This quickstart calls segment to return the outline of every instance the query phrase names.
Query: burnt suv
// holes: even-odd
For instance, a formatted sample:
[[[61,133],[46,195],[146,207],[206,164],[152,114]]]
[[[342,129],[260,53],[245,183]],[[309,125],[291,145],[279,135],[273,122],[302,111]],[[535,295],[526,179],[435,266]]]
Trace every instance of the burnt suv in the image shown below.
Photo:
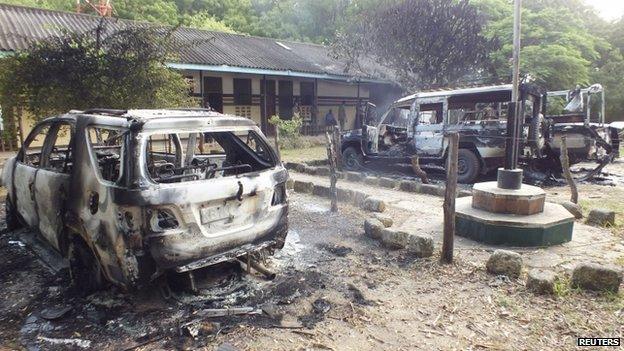
[[[10,229],[23,225],[37,229],[52,247],[68,258],[73,281],[84,290],[96,290],[108,281],[127,289],[136,288],[168,272],[188,272],[243,256],[248,257],[282,248],[288,229],[286,188],[287,172],[259,129],[251,120],[204,110],[134,110],[124,111],[95,109],[86,111],[76,111],[43,120],[34,127],[17,156],[7,161],[2,173],[2,182],[9,192],[6,201],[7,224]]]

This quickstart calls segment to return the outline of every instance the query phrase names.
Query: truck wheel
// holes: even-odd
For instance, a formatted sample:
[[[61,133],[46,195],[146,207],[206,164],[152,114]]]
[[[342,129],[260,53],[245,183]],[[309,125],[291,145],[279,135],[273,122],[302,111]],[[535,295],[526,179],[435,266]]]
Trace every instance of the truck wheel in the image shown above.
[[[17,210],[8,196],[7,195],[5,202],[5,218],[7,229],[8,231],[12,231],[21,227],[22,225],[19,219],[19,214],[18,216]]]
[[[481,165],[479,160],[475,153],[470,150],[466,149],[458,149],[458,183],[473,183],[476,179],[480,173]]]
[[[68,250],[68,257],[70,269],[71,285],[77,294],[84,296],[89,295],[105,287],[105,280],[101,270],[100,264],[90,248],[86,244],[83,239],[76,235],[72,235]]]
[[[546,135],[548,129],[546,121],[541,113],[532,119],[529,128],[529,133],[528,137],[529,139],[529,143],[536,151],[539,157],[541,156],[543,151],[546,144]]]
[[[351,146],[345,149],[342,154],[342,159],[344,167],[348,170],[358,170],[362,168],[363,164],[363,157],[361,153],[353,147]]]

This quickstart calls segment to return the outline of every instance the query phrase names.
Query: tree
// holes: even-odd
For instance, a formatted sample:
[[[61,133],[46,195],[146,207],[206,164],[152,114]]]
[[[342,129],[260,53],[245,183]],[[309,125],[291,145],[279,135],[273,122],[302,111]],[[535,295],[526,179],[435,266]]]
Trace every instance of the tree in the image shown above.
[[[179,73],[164,66],[165,60],[170,59],[171,51],[178,45],[170,39],[172,31],[155,28],[129,28],[111,32],[106,30],[106,20],[102,20],[101,25],[85,33],[71,33],[37,43],[31,49],[0,59],[0,104],[6,110],[15,108],[28,110],[38,119],[52,114],[66,112],[72,109],[84,109],[98,107],[126,109],[131,108],[157,108],[189,105],[188,87],[184,79]]]
[[[348,59],[351,64],[357,64],[357,58],[369,57],[397,72],[397,80],[409,89],[433,85],[446,85],[470,74],[478,74],[483,67],[488,54],[496,45],[495,40],[488,40],[482,34],[482,19],[475,7],[466,0],[404,0],[402,1],[387,1],[375,8],[364,10],[345,30],[341,31],[334,45],[336,56]]]

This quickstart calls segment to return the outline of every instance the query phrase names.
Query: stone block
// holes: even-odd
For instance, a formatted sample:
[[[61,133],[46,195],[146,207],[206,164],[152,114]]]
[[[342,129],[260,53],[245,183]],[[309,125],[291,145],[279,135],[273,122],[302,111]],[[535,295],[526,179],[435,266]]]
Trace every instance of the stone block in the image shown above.
[[[592,209],[588,215],[586,223],[589,224],[601,226],[613,226],[615,223],[615,212],[607,209]]]
[[[386,247],[392,249],[403,249],[407,247],[408,243],[409,234],[404,231],[398,231],[390,228],[386,228],[381,231],[381,243]]]
[[[313,167],[305,165],[303,170],[303,174],[304,173],[311,175],[316,175],[316,167]]]
[[[347,171],[346,173],[345,171],[346,180],[348,181],[352,181],[357,182],[362,181],[363,178],[364,180],[365,175],[361,173],[357,172]]]
[[[608,265],[603,265],[595,263],[580,263],[573,270],[571,283],[572,287],[581,288],[587,290],[612,292],[617,293],[622,282],[623,276],[622,270],[614,266]]]
[[[551,271],[538,269],[531,269],[528,273],[526,284],[526,288],[531,291],[537,294],[554,294],[554,286],[557,278],[555,273]]]
[[[331,172],[329,167],[316,167],[316,175],[320,176],[324,176],[328,177],[329,176]]]
[[[378,186],[379,184],[379,178],[372,176],[366,176],[363,180],[365,184],[373,186]]]
[[[295,180],[293,185],[293,189],[295,192],[302,193],[310,194],[312,193],[314,188],[314,184],[311,182],[306,182]]]
[[[380,199],[373,197],[367,197],[364,202],[362,208],[368,211],[375,212],[384,212],[386,207],[386,205],[384,201]]]
[[[290,178],[286,181],[286,188],[290,190],[292,190],[294,186],[294,179]]]
[[[378,181],[379,186],[386,188],[393,189],[397,186],[398,181],[394,179],[385,177],[381,177]]]
[[[489,273],[497,275],[503,275],[507,276],[511,278],[516,278],[520,275],[522,268],[523,261],[521,256],[517,253],[512,251],[498,249],[491,255],[486,264],[486,268]]]
[[[430,235],[423,235],[409,234],[408,241],[407,250],[419,258],[430,257],[433,255],[434,248],[434,244],[433,239]]]
[[[415,181],[405,180],[403,180],[399,182],[399,190],[407,192],[411,192],[415,193],[419,192],[420,188],[420,183]]]
[[[433,195],[436,196],[440,196],[440,187],[432,184],[421,184],[420,187],[419,192],[425,194]]]
[[[363,207],[366,199],[369,196],[365,193],[360,191],[354,190],[353,191],[353,203],[354,205],[359,207]]]
[[[393,224],[393,220],[390,216],[380,213],[376,213],[372,215],[374,216],[373,217],[377,219],[383,223],[385,227],[391,227]]]
[[[313,188],[312,194],[316,196],[325,197],[330,197],[330,190],[329,186],[319,185],[314,185]]]
[[[342,202],[346,202],[348,203],[353,202],[354,197],[354,193],[352,190],[348,189],[341,188],[337,188],[337,191],[338,201]]]
[[[375,218],[367,218],[364,223],[364,227],[365,235],[369,237],[377,240],[381,239],[382,233],[382,232],[385,228],[384,224],[382,222]]]

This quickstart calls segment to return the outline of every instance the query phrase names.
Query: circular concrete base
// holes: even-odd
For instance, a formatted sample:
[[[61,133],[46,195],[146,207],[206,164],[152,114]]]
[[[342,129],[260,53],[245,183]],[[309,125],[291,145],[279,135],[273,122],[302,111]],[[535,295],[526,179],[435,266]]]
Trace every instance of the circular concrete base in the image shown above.
[[[456,199],[456,234],[484,243],[494,245],[521,246],[549,246],[569,242],[572,238],[574,218],[562,205],[547,202],[542,213],[524,216],[518,215],[493,213],[472,207],[472,197]]]

